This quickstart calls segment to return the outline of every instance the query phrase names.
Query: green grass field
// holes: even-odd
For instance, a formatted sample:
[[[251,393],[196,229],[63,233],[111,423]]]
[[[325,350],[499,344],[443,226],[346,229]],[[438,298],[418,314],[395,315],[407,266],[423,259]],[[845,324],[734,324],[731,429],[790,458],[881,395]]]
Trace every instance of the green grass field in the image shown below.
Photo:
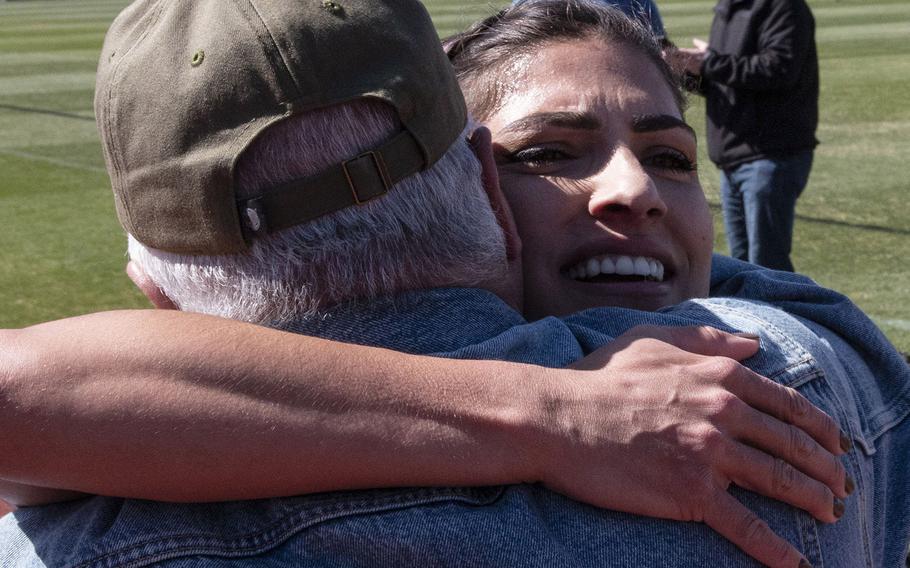
[[[124,234],[117,224],[93,119],[92,100],[95,65],[105,29],[126,0],[24,0],[0,2],[0,307],[0,327],[18,327],[49,319],[110,308],[146,306],[124,275]],[[798,269],[825,285],[847,293],[877,321],[899,348],[910,352],[910,205],[910,178],[905,171],[910,158],[910,47],[910,3],[905,0],[809,0],[817,19],[822,81],[820,141],[810,185],[799,204],[794,259]],[[663,0],[659,2],[670,36],[682,47],[693,37],[706,37],[714,1]],[[430,0],[427,5],[442,35],[451,34],[491,11],[496,3]],[[726,251],[720,223],[717,174],[702,150],[702,180],[717,217],[717,251]],[[693,98],[688,119],[703,132],[703,102]]]

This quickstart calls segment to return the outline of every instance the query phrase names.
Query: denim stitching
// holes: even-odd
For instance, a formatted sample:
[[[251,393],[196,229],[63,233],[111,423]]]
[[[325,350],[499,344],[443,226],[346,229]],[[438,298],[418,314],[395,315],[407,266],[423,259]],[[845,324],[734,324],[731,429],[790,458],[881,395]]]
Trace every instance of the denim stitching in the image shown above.
[[[227,542],[217,537],[200,535],[191,533],[172,535],[137,544],[84,561],[72,568],[128,568],[146,566],[150,563],[174,559],[194,554],[204,554],[228,557],[259,554],[280,545],[297,533],[307,528],[343,517],[360,515],[449,501],[483,506],[491,504],[500,498],[504,491],[504,487],[487,487],[483,488],[424,488],[410,491],[405,495],[396,494],[375,498],[366,498],[342,503],[332,502],[302,511],[289,511],[290,515],[255,533],[238,537]],[[180,545],[177,541],[183,539],[196,539],[196,543]]]
[[[727,315],[732,315],[748,319],[760,327],[773,333],[776,340],[790,350],[798,355],[799,359],[768,375],[768,378],[775,378],[791,372],[795,373],[794,378],[786,383],[779,383],[792,388],[806,384],[812,380],[818,378],[825,379],[824,369],[819,368],[816,360],[809,352],[800,345],[792,340],[783,330],[769,322],[756,317],[749,313],[732,309],[720,303],[714,303],[712,308]],[[807,366],[806,371],[796,371],[800,366]]]
[[[781,344],[799,354],[800,360],[775,373],[774,378],[804,365],[809,368],[785,385],[793,388],[806,385],[817,378],[822,380],[816,382],[819,396],[823,394],[831,403],[831,411],[837,416],[833,416],[847,431],[849,436],[862,440],[864,436],[857,436],[852,430],[852,425],[845,407],[836,392],[828,383],[823,369],[819,368],[817,360],[807,351],[793,341],[778,327],[754,317],[750,314],[730,310],[722,305],[716,305],[719,311],[747,318],[762,324],[764,328],[772,330]],[[859,500],[859,522],[867,567],[871,567],[871,556],[869,530],[866,520],[866,493],[857,456],[854,451],[844,456],[851,465],[857,487],[852,498]],[[817,523],[806,515],[796,510],[797,522],[807,559],[817,568],[823,568],[823,558],[817,534]]]
[[[873,415],[868,421],[876,426],[870,434],[870,442],[874,443],[880,436],[900,423],[910,415],[910,382],[907,387],[900,393],[892,405]],[[889,416],[890,420],[881,420],[881,416]]]

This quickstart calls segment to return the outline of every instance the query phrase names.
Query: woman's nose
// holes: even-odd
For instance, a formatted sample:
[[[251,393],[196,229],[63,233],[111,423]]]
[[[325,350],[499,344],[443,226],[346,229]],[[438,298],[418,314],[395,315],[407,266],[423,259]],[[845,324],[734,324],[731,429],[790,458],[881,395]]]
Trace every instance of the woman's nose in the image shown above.
[[[593,189],[588,205],[590,215],[607,224],[625,223],[636,224],[654,221],[663,217],[667,211],[667,206],[654,182],[645,170],[634,153],[629,148],[618,148],[604,168],[595,174],[591,181]]]

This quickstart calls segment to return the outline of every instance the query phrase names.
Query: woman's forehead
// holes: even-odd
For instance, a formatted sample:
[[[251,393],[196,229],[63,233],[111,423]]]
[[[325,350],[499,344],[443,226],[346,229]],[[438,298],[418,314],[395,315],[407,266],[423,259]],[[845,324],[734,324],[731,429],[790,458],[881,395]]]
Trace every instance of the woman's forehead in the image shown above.
[[[504,88],[501,103],[489,120],[491,129],[495,130],[531,114],[564,111],[588,113],[661,114],[681,116],[671,89],[654,63],[638,49],[620,43],[609,44],[599,39],[586,39],[547,44],[511,65],[511,84]]]

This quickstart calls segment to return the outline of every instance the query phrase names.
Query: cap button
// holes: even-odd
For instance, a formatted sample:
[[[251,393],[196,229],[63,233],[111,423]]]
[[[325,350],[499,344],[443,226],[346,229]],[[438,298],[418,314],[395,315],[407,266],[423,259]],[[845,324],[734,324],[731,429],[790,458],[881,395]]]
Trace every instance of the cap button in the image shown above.
[[[205,55],[204,50],[198,50],[193,56],[190,64],[194,67],[198,67],[204,61]]]
[[[333,0],[322,0],[322,6],[325,10],[334,15],[340,17],[344,15],[344,10],[342,6]]]

